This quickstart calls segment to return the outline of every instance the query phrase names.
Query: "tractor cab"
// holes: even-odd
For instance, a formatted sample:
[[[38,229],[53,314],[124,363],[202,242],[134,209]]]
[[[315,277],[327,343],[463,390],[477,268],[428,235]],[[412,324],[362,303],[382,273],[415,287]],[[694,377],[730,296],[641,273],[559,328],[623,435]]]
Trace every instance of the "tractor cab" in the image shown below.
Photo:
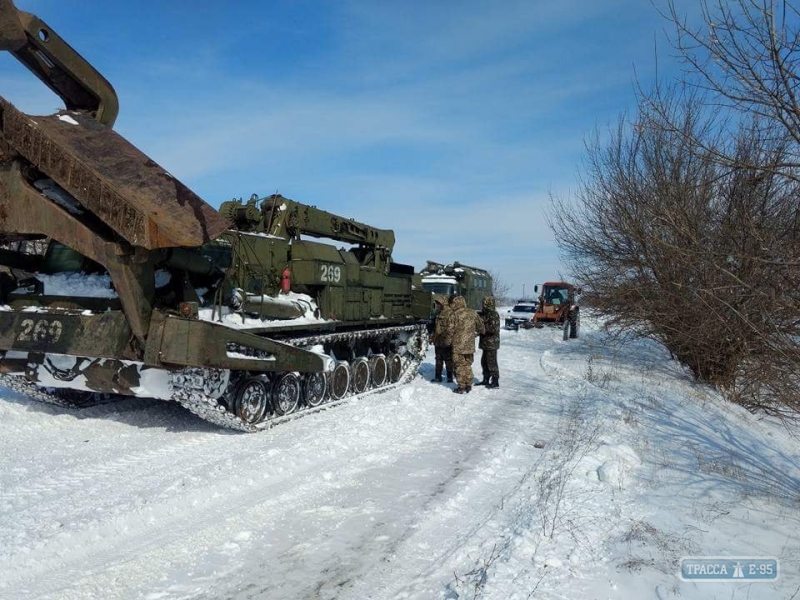
[[[574,295],[574,287],[568,284],[545,284],[543,287],[542,296],[546,305],[551,305],[555,307],[558,307],[570,302]]]
[[[565,332],[565,337],[575,338],[578,334],[579,320],[579,308],[576,301],[576,296],[581,291],[570,283],[559,281],[544,282],[541,288],[541,292],[538,298],[538,304],[536,312],[533,318],[533,326],[541,328],[545,324],[563,327]],[[538,284],[533,290],[539,291]]]
[[[547,315],[552,315],[558,312],[568,304],[574,304],[575,288],[572,284],[561,282],[548,282],[542,285],[542,291],[539,297],[540,312]],[[535,286],[535,291],[538,291],[538,286]]]

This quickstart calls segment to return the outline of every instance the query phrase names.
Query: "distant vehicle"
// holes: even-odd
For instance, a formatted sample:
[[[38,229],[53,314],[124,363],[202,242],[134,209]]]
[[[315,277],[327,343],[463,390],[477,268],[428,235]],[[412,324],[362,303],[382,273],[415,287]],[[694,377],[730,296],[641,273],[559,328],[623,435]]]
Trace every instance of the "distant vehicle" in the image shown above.
[[[546,324],[563,327],[565,339],[578,337],[580,321],[579,307],[575,297],[580,294],[580,289],[570,283],[559,281],[552,281],[543,283],[541,293],[538,299],[538,306],[533,319],[533,326],[539,328]],[[533,289],[538,292],[538,285]]]
[[[424,291],[445,295],[457,294],[464,297],[469,308],[480,311],[484,297],[492,295],[492,278],[488,271],[456,262],[446,265],[428,260],[425,268],[419,273]]]
[[[504,328],[510,330],[517,330],[521,327],[525,329],[533,328],[534,324],[534,318],[538,308],[538,301],[534,299],[523,299],[517,301],[513,308],[508,310],[504,320]]]

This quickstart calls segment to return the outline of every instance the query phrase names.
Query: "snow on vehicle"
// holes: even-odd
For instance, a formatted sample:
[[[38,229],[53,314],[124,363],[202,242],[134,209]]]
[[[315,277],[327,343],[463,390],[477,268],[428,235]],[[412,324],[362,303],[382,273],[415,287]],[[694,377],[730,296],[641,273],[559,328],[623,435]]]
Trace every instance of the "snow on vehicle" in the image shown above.
[[[246,431],[263,429],[275,418],[350,395],[402,383],[413,376],[424,355],[432,294],[413,288],[414,268],[393,262],[394,232],[373,227],[278,196],[223,203],[218,212],[111,128],[117,116],[117,98],[112,85],[38,17],[18,11],[10,0],[0,0],[0,43],[62,98],[67,109],[51,116],[28,116],[0,97],[0,373],[7,375],[4,383],[52,403],[81,405],[96,392],[175,400],[212,423]],[[309,240],[307,236],[349,243],[349,249]]]

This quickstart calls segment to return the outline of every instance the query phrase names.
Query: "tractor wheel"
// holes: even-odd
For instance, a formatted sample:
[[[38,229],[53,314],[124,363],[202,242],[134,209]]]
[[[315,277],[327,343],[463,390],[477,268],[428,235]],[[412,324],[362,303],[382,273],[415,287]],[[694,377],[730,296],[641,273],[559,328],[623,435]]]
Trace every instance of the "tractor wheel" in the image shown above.
[[[574,311],[569,315],[570,330],[569,337],[572,339],[578,338],[579,334],[580,319],[580,315],[578,311]]]

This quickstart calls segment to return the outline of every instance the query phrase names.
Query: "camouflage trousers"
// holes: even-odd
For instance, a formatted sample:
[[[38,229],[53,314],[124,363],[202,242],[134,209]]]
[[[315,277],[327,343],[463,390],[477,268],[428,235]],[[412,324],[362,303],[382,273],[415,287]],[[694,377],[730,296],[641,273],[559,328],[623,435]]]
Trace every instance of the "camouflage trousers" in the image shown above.
[[[473,384],[474,376],[472,368],[472,364],[474,359],[474,354],[458,354],[454,353],[453,357],[456,373],[456,379],[459,388],[471,388]]]
[[[455,371],[454,366],[452,348],[451,346],[435,346],[435,378],[442,378],[443,367],[446,367],[446,371],[448,380],[452,379]]]
[[[497,361],[497,348],[485,349],[482,351],[481,362],[482,373],[484,381],[488,381],[491,376],[499,378],[499,369]]]

